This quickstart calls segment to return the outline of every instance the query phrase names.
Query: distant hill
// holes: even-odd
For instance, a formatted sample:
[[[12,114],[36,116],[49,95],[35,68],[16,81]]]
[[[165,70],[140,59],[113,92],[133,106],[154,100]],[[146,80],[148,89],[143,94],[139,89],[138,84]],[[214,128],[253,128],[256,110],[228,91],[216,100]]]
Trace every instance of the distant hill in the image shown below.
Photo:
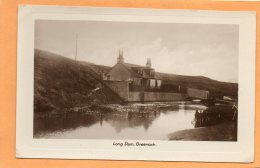
[[[107,87],[104,87],[99,79],[100,79],[99,73],[102,72],[106,73],[110,71],[111,67],[85,62],[77,62],[74,60],[55,54],[45,51],[35,49],[35,56],[34,63],[35,61],[34,72],[34,110],[37,112],[54,110],[55,109],[70,108],[80,106],[85,106],[91,104],[96,104],[117,103],[121,102],[121,98]],[[170,74],[156,72],[156,77],[161,79],[166,83],[177,85],[181,85],[183,87],[188,87],[200,89],[209,90],[212,95],[221,97],[222,96],[229,96],[237,98],[238,84],[217,81],[201,76],[185,76]]]
[[[174,84],[182,86],[182,87],[199,89],[206,90],[210,91],[211,96],[222,98],[224,96],[229,96],[235,98],[239,97],[238,96],[238,84],[236,83],[231,83],[218,81],[202,76],[186,76],[170,74],[156,72],[156,77],[161,79],[170,84]]]

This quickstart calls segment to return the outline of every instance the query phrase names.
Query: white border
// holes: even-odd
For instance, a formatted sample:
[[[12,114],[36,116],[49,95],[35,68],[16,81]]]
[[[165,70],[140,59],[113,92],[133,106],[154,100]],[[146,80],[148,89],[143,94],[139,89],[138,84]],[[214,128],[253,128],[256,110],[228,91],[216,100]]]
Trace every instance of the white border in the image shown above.
[[[36,6],[23,5],[19,6],[18,29],[18,54],[17,77],[17,109],[16,142],[16,156],[19,158],[46,158],[91,159],[137,160],[177,161],[196,161],[219,162],[252,162],[254,159],[254,122],[255,100],[255,54],[256,32],[256,16],[255,12],[231,12],[209,11],[168,10],[154,9],[105,8],[83,7]],[[88,20],[136,22],[163,22],[186,23],[239,24],[239,107],[238,130],[238,142],[190,141],[146,141],[140,140],[140,142],[156,142],[156,147],[117,147],[112,145],[113,140],[90,140],[60,139],[33,139],[33,96],[34,52],[34,23],[35,19],[71,20]],[[129,140],[128,142],[137,142]]]

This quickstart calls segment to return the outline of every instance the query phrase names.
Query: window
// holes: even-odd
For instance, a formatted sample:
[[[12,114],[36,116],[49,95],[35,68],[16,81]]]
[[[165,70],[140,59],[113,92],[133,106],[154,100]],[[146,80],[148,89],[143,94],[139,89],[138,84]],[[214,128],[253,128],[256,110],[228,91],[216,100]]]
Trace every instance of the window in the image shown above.
[[[154,79],[150,79],[150,86],[151,88],[155,88],[156,86],[156,80]]]
[[[147,87],[151,86],[150,85],[150,80],[148,78],[147,83]]]
[[[154,70],[150,70],[150,76],[153,76],[154,74]]]
[[[143,74],[143,69],[138,69],[138,74]]]
[[[157,88],[161,88],[162,81],[161,80],[157,80]]]

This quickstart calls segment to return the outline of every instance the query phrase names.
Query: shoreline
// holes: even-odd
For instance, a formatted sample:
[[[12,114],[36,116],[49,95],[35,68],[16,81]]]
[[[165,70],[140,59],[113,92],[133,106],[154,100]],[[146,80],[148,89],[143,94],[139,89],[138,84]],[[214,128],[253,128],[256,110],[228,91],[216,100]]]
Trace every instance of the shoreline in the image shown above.
[[[186,105],[186,108],[193,108],[194,110],[198,108],[203,109],[205,109],[205,105],[202,104],[189,101],[175,101],[171,102],[147,102],[143,103],[139,102],[134,102],[123,104],[103,104],[92,106],[75,107],[59,109],[48,111],[39,111],[34,113],[39,115],[46,114],[50,114],[48,115],[55,114],[62,114],[70,112],[74,113],[81,112],[90,112],[94,113],[105,112],[134,112],[138,113],[141,111],[149,112],[153,112],[160,109],[164,110],[166,109],[170,110],[171,109],[181,108]]]
[[[182,130],[168,134],[168,140],[173,140],[192,141],[237,141],[237,122],[235,121],[223,121],[225,122],[219,124],[210,126],[197,128],[191,129]]]

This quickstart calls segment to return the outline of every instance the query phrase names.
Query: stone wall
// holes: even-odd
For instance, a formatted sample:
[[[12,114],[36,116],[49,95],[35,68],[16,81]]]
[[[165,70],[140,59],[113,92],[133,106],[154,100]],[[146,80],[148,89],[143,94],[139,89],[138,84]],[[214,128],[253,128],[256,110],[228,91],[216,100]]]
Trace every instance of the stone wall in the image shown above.
[[[107,86],[108,86],[114,91],[121,97],[126,101],[131,102],[138,102],[145,101],[149,102],[156,101],[176,101],[185,100],[187,96],[183,93],[174,93],[156,92],[143,92],[133,91],[129,92],[129,82],[125,81],[111,81],[107,80],[109,81],[104,81]]]
[[[121,97],[126,101],[128,101],[129,89],[129,83],[126,81],[111,81],[107,80],[109,81],[104,81],[107,86],[108,86],[114,91]]]
[[[129,92],[129,96],[128,101],[131,102],[135,102],[142,101],[143,98],[143,101],[151,102],[154,101],[178,101],[185,100],[186,98],[186,94],[178,93],[171,93],[153,92],[143,92],[145,93],[139,92]]]
[[[142,94],[144,93],[140,92],[129,92],[129,94],[128,101],[131,102],[135,102],[142,101],[142,96],[143,98]]]
[[[178,93],[170,93],[154,92],[145,92],[144,95],[144,100],[147,101],[176,101],[185,100],[186,98],[186,94]]]

